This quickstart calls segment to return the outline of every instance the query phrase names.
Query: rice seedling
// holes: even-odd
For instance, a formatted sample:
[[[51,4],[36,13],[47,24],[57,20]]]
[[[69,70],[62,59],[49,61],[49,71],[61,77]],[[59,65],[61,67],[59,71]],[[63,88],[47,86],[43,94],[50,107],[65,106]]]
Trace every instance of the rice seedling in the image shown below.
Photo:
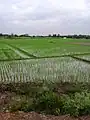
[[[54,82],[58,81],[69,82],[89,82],[90,78],[90,65],[80,61],[75,60],[72,58],[68,57],[66,58],[63,57],[59,58],[43,59],[29,60],[14,61],[6,62],[0,62],[0,78],[2,83],[2,81],[11,82],[11,81],[18,82],[23,82],[39,80],[44,80]]]

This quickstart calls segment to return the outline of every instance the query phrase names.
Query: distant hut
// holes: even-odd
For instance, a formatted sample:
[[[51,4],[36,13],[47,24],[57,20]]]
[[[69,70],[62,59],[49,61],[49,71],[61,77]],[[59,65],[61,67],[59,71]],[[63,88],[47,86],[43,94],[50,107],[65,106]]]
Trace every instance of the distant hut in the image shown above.
[[[66,37],[62,38],[65,39],[66,39]]]

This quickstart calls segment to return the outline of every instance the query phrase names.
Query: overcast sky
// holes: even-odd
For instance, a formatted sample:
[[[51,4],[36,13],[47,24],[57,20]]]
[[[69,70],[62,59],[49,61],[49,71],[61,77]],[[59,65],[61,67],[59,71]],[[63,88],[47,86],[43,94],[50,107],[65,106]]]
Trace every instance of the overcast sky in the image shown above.
[[[45,35],[53,33],[66,34],[90,34],[90,0],[0,0],[0,32],[5,33],[15,33],[19,34],[26,33],[33,35],[34,34],[41,34]]]

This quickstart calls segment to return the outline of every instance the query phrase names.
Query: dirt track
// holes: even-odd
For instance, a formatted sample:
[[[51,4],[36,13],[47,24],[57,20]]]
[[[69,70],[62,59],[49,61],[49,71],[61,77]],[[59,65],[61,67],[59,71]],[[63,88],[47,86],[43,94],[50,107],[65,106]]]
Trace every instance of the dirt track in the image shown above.
[[[0,120],[90,120],[90,116],[78,118],[73,118],[67,115],[68,116],[47,116],[38,114],[34,112],[29,113],[25,113],[21,112],[22,113],[0,113]]]

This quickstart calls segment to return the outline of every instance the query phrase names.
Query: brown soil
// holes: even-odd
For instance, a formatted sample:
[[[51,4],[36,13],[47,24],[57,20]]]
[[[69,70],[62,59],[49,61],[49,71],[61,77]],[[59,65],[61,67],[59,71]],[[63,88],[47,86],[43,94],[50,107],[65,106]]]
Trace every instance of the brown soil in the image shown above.
[[[6,91],[4,92],[0,92],[0,111],[4,111],[5,107],[6,109],[11,100],[11,97],[14,96],[14,93],[13,93]]]
[[[34,112],[28,113],[19,112],[17,113],[0,113],[0,120],[90,120],[90,116],[86,116],[77,118],[70,117],[69,115],[63,116],[55,116],[49,115],[47,116],[39,114]]]

